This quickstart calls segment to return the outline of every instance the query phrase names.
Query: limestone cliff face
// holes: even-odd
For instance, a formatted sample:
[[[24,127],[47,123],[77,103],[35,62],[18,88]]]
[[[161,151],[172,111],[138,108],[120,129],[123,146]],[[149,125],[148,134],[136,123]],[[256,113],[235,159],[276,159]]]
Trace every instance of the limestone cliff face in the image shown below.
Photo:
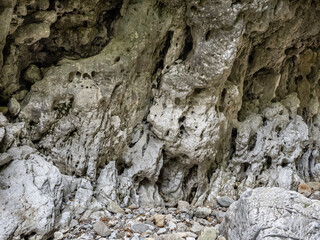
[[[1,106],[0,125],[1,154],[0,161],[0,195],[4,196],[14,189],[20,189],[23,196],[33,191],[42,196],[34,206],[44,201],[55,203],[45,207],[46,216],[42,226],[23,225],[20,229],[15,226],[26,222],[30,215],[20,218],[18,208],[15,220],[5,226],[0,238],[7,238],[30,231],[46,237],[55,227],[68,223],[72,217],[104,210],[111,205],[127,206],[131,204],[159,206],[174,205],[181,199],[197,205],[212,204],[219,195],[227,195],[237,199],[246,189],[261,186],[277,186],[295,191],[299,183],[307,181],[320,181],[319,147],[320,121],[319,109],[320,86],[320,5],[317,1],[279,0],[225,0],[221,1],[205,0],[95,0],[89,1],[71,0],[1,0],[0,5],[0,99]],[[25,178],[26,189],[21,189],[21,183],[14,178]],[[6,215],[11,211],[0,198]],[[51,173],[44,176],[42,168]],[[21,201],[21,209],[27,206]]]

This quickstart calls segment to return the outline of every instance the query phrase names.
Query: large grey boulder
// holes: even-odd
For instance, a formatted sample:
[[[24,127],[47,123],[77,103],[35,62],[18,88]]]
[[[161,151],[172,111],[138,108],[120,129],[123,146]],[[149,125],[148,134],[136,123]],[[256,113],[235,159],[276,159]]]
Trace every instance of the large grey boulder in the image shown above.
[[[311,200],[296,192],[274,187],[272,188],[258,188],[253,190],[249,189],[245,193],[241,195],[240,199],[232,204],[227,212],[226,217],[222,223],[222,233],[230,240],[244,239],[269,240],[287,239],[316,240],[320,239],[320,201],[316,200]]]
[[[61,207],[62,199],[62,182],[61,175],[58,169],[38,154],[31,154],[26,159],[13,161],[4,169],[0,173],[0,239],[9,239],[15,236],[26,237],[34,236],[38,239],[46,239],[48,235],[54,228],[55,222]]]

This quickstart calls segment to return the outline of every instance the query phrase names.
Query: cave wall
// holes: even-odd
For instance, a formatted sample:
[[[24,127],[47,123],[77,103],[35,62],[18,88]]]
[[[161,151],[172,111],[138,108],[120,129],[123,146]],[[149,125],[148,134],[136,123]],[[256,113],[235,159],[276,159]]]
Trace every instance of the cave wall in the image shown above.
[[[0,2],[0,92],[1,182],[0,194],[5,196],[8,186],[18,187],[18,183],[11,183],[9,175],[15,177],[17,173],[10,170],[16,163],[30,158],[30,151],[52,166],[61,179],[59,193],[54,195],[62,199],[63,212],[52,217],[55,223],[49,223],[48,231],[58,224],[65,224],[73,216],[103,210],[110,202],[125,206],[132,204],[158,206],[175,205],[180,198],[198,205],[214,203],[218,195],[229,195],[235,199],[247,189],[262,186],[277,186],[295,190],[300,182],[320,180],[319,145],[320,118],[319,113],[319,63],[320,5],[315,1],[282,0],[252,1],[167,0],[81,1],[16,0]],[[6,236],[19,233],[20,229],[6,228]],[[46,194],[49,190],[44,188],[39,190]]]

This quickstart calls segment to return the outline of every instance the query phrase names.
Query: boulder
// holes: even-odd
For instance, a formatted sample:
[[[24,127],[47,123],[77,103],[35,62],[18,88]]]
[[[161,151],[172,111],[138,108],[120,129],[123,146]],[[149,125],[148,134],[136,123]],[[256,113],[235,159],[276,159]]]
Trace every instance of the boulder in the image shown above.
[[[221,225],[222,235],[229,239],[301,239],[316,240],[320,239],[320,201],[316,200],[311,200],[296,192],[274,187],[272,188],[264,187],[266,188],[258,188],[253,190],[249,189],[242,194],[239,200],[233,203],[228,210],[225,218]]]
[[[32,154],[26,159],[16,160],[12,161],[9,165],[0,172],[0,182],[2,186],[0,189],[0,239],[7,239],[14,236],[27,237],[32,235],[40,239],[44,239],[54,230],[56,219],[60,211],[62,200],[62,180],[61,175],[58,169],[38,154]]]

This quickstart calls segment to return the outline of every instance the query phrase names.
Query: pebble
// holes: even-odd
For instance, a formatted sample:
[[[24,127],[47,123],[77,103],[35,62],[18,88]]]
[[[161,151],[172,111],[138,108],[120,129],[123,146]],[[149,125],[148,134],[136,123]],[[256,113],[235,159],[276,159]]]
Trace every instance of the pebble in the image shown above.
[[[160,234],[158,235],[163,234],[167,232],[167,229],[165,228],[160,228],[157,232],[157,234]]]
[[[227,196],[221,196],[223,197],[218,197],[217,200],[218,204],[222,206],[223,207],[229,207],[234,201],[233,199]]]
[[[182,200],[178,201],[178,210],[181,212],[189,212],[190,206],[190,204],[188,202],[184,201],[180,201]]]
[[[209,207],[199,207],[195,209],[188,206],[188,212],[184,211],[180,204],[180,208],[150,208],[130,208],[124,209],[124,213],[113,213],[101,211],[101,214],[95,214],[95,212],[87,212],[86,219],[82,217],[80,220],[73,219],[70,223],[67,231],[62,232],[63,229],[58,229],[62,238],[67,240],[76,239],[104,240],[109,239],[140,240],[144,239],[155,240],[182,240],[180,239],[190,240],[201,239],[199,240],[216,239],[219,234],[218,227],[213,227],[218,221],[217,216],[225,214],[221,209],[214,209],[214,214]]]
[[[20,111],[20,105],[18,101],[15,98],[11,98],[8,104],[8,110],[11,116],[15,117],[16,116],[17,116]]]
[[[216,239],[219,233],[219,231],[214,227],[205,227],[201,233],[198,239],[199,240],[211,240]]]
[[[131,227],[131,229],[135,232],[142,233],[147,231],[148,229],[149,231],[149,226],[145,224],[141,223],[134,223]]]
[[[169,221],[168,224],[170,230],[175,230],[176,229],[176,225],[173,221]]]
[[[177,223],[177,232],[185,232],[187,229],[187,227],[185,223],[184,222],[181,222]]]
[[[64,236],[62,232],[58,231],[54,233],[54,240],[59,240],[63,239]]]
[[[203,230],[204,226],[203,226],[199,223],[198,222],[194,222],[190,230],[192,231],[190,232],[199,233]]]
[[[206,207],[198,207],[195,212],[194,215],[199,218],[204,218],[210,216],[210,215],[212,211],[210,208]]]
[[[124,214],[125,212],[117,203],[113,201],[109,201],[109,203],[107,207],[107,210],[111,212],[112,213],[119,213]]]
[[[153,217],[154,222],[157,227],[163,227],[165,224],[165,216],[161,214],[155,214]]]
[[[303,183],[300,183],[298,187],[298,192],[306,197],[309,197],[310,196],[312,192],[310,188],[307,184]]]
[[[105,236],[109,236],[110,234],[110,232],[108,232],[108,229],[105,223],[101,221],[96,222],[93,226],[93,230],[99,235],[105,237]]]

